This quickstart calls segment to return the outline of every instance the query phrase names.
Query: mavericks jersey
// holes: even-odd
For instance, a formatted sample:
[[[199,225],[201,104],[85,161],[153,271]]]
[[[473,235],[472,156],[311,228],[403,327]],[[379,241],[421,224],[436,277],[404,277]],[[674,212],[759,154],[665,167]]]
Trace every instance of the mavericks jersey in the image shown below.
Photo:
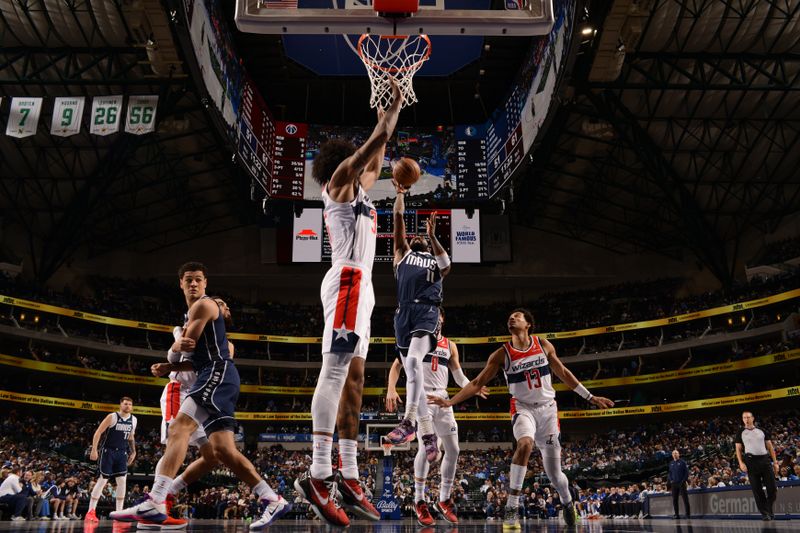
[[[435,349],[424,357],[423,361],[424,386],[427,391],[446,391],[449,379],[449,363],[451,355],[450,344],[449,339],[442,337],[437,343]]]
[[[506,353],[504,371],[509,391],[512,396],[511,404],[512,414],[514,414],[516,401],[531,405],[548,401],[555,398],[555,391],[552,384],[548,359],[537,336],[530,336],[529,346],[524,350],[516,350],[510,341],[503,345]]]
[[[339,203],[331,199],[325,186],[322,193],[324,208],[323,214],[331,248],[331,258],[332,264],[343,262],[353,263],[371,270],[374,261],[376,246],[377,224],[377,213],[373,204],[359,183],[353,202]]]
[[[126,419],[122,418],[118,412],[112,413],[114,420],[105,433],[100,448],[128,450],[128,441],[131,435],[135,433],[137,422],[136,417],[132,414]]]
[[[223,313],[220,311],[217,318],[206,323],[196,343],[195,349],[192,359],[195,371],[199,373],[203,369],[217,362],[230,360]],[[209,298],[207,295],[202,298]]]
[[[398,300],[399,304],[416,303],[421,303],[439,305],[442,301],[442,276],[434,256],[426,252],[417,252],[409,250],[395,268],[395,274],[397,281]]]

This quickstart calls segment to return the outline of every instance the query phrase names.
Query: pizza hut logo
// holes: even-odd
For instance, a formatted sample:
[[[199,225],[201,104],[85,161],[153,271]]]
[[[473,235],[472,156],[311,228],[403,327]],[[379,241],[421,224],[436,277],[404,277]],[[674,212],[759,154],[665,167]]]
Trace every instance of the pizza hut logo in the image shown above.
[[[304,229],[296,234],[296,240],[301,241],[315,241],[319,239],[318,234],[314,230],[309,228],[310,229]]]
[[[298,131],[298,127],[294,124],[287,124],[285,127],[285,132],[290,135],[295,135]]]

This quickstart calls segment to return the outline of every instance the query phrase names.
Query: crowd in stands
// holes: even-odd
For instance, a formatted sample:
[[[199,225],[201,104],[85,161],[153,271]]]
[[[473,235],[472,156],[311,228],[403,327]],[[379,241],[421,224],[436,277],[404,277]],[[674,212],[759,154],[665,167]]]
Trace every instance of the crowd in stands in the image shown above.
[[[538,331],[564,331],[666,317],[757,298],[797,288],[799,277],[789,274],[764,280],[758,278],[734,286],[727,290],[678,297],[684,282],[679,279],[665,279],[648,282],[629,283],[586,290],[545,295],[523,304],[534,312]],[[89,279],[88,288],[79,296],[66,287],[60,292],[22,279],[0,275],[0,293],[54,304],[109,316],[167,324],[178,323],[185,312],[185,304],[180,293],[174,285],[150,280],[127,280],[94,277]],[[230,295],[214,292],[226,299],[232,310],[234,321],[233,331],[305,336],[321,331],[321,306],[266,302],[243,302]],[[447,307],[446,333],[451,336],[495,335],[504,333],[507,313],[520,304],[511,302],[475,306]],[[377,336],[393,336],[393,308],[376,308],[372,321],[372,333]],[[628,343],[645,346],[658,344],[659,333],[646,330],[642,336],[629,335]],[[611,344],[589,347],[593,350],[618,349],[619,339],[611,339]],[[699,331],[679,329],[676,338],[703,333],[703,325]],[[128,343],[130,335],[119,333],[118,337]]]
[[[747,475],[737,469],[733,441],[742,424],[736,411],[732,416],[670,421],[665,431],[663,422],[610,431],[563,443],[563,467],[569,478],[583,487],[574,487],[581,503],[578,509],[586,517],[602,515],[631,516],[641,513],[642,493],[665,492],[666,467],[673,449],[678,449],[690,467],[689,488],[694,489],[748,484]],[[57,416],[33,417],[11,412],[0,421],[0,464],[3,478],[17,474],[25,491],[25,517],[60,516],[62,506],[65,517],[76,516],[79,507],[84,510],[96,473],[88,458],[89,438],[98,422],[86,418]],[[512,450],[488,445],[485,449],[463,453],[459,459],[454,499],[461,508],[477,511],[489,518],[499,518],[508,495],[508,479]],[[177,510],[189,516],[211,518],[243,518],[257,514],[257,506],[246,487],[239,486],[229,470],[221,466],[179,500]],[[274,445],[246,452],[262,475],[281,494],[294,500],[293,480],[309,467],[310,450],[290,451]],[[770,431],[780,462],[780,480],[800,482],[800,412],[784,411],[757,419],[757,425]],[[555,516],[561,505],[557,494],[549,486],[538,454],[533,454],[521,497],[521,513],[528,518]],[[162,449],[156,428],[148,428],[143,417],[137,435],[137,460],[132,472],[151,474]],[[413,503],[413,452],[395,452],[394,494],[410,514]],[[374,492],[376,476],[381,475],[382,453],[360,451],[361,478],[370,493]],[[435,464],[430,471],[427,493],[430,501],[438,496],[439,468]],[[130,502],[148,489],[137,484],[127,494]],[[113,488],[108,485],[105,503],[113,501]]]

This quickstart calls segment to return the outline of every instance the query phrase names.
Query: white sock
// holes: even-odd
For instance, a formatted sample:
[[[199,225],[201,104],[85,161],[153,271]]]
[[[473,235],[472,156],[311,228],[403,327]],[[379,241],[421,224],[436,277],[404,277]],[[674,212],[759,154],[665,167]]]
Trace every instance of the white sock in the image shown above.
[[[509,494],[507,500],[507,507],[512,508],[518,508],[519,506],[519,494],[515,495]]]
[[[424,417],[420,416],[419,421],[419,433],[422,435],[429,435],[434,433],[432,421],[432,417],[429,415]]]
[[[524,481],[525,475],[527,470],[527,466],[517,465],[512,463],[510,469],[509,489],[512,490],[521,491]]]
[[[425,481],[419,481],[415,478],[414,486],[415,488],[415,503],[421,501],[425,501],[425,495],[424,497],[425,487]]]
[[[332,475],[332,471],[331,456],[333,439],[329,436],[315,434],[312,436],[313,442],[312,464],[310,468],[311,477],[318,479],[324,479]]]
[[[124,507],[124,502],[126,493],[127,485],[127,476],[118,476],[115,481],[116,497],[116,511],[121,511]]]
[[[178,494],[187,487],[187,485],[182,475],[182,474],[173,480],[169,490],[169,494],[174,495]]]
[[[267,483],[263,478],[259,483],[252,488],[252,492],[260,499],[266,499],[273,502],[278,501],[279,497]]]
[[[458,436],[457,435],[447,435],[440,438],[444,451],[444,455],[441,461],[440,470],[441,477],[440,488],[440,501],[446,501],[450,496],[455,476],[457,462],[460,451],[458,444]]]
[[[90,511],[95,510],[100,497],[102,496],[103,490],[108,480],[104,477],[100,477],[96,482],[92,490],[90,500],[89,509]]]
[[[339,453],[341,461],[341,470],[342,476],[346,479],[358,479],[359,475],[357,461],[357,441],[346,439],[339,439]]]
[[[156,503],[159,504],[163,503],[169,492],[169,487],[171,486],[173,479],[167,476],[156,474],[153,484],[149,494],[151,499]]]
[[[561,464],[560,449],[550,450],[543,450],[542,459],[545,472],[558,493],[562,504],[566,505],[572,501],[572,496],[569,487],[569,483],[568,479],[561,469]]]

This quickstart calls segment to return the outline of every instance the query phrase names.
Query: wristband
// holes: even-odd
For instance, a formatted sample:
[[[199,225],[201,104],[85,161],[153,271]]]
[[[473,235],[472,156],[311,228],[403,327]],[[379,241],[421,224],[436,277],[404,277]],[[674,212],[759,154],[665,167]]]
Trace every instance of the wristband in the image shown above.
[[[574,392],[587,401],[591,400],[593,396],[586,388],[583,384],[579,383],[573,390]]]
[[[443,270],[450,266],[451,260],[446,252],[435,256],[436,262],[440,270]]]
[[[458,369],[452,372],[453,377],[455,382],[462,388],[466,387],[470,382],[463,372],[462,368],[459,367]]]

